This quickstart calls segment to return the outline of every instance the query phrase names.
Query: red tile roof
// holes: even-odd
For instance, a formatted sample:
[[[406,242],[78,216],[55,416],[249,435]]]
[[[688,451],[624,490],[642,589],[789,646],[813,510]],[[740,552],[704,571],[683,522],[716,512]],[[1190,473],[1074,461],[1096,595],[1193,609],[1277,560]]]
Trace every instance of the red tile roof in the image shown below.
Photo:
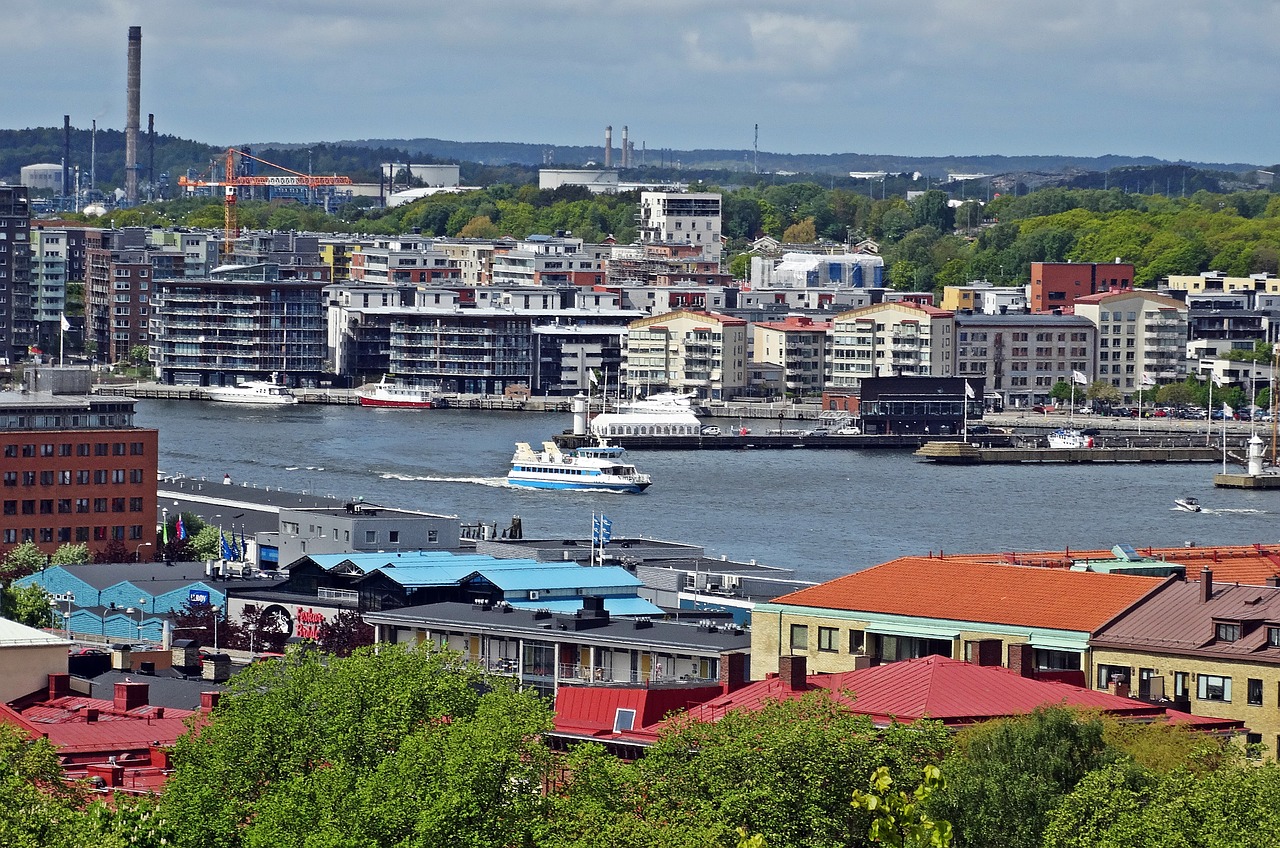
[[[853,713],[866,715],[882,725],[895,721],[906,723],[929,717],[951,726],[962,726],[986,719],[1025,714],[1044,705],[1061,705],[1100,710],[1122,718],[1157,720],[1169,718],[1165,707],[1063,683],[1023,677],[1003,667],[986,667],[938,656],[933,656],[836,674],[808,675],[804,689],[792,689],[783,678],[775,677],[752,684],[687,711],[690,719],[715,722],[734,709],[757,710],[770,701],[793,699],[822,688]],[[1180,714],[1177,719],[1205,729],[1228,729],[1241,727],[1240,722],[1194,716],[1189,719]]]
[[[1263,585],[1269,577],[1280,576],[1280,547],[1254,544],[1229,546],[1157,548],[1150,547],[1138,549],[1137,553],[1147,558],[1185,566],[1187,579],[1198,579],[1202,568],[1212,569],[1216,582],[1234,582]],[[1109,550],[1065,550],[1058,552],[964,554],[946,556],[947,560],[994,563],[1005,563],[1065,569],[1082,560],[1113,560],[1115,555]]]
[[[1087,632],[1091,632],[1161,584],[1160,578],[1061,570],[991,563],[951,557],[905,557],[780,597],[773,603],[818,608]]]

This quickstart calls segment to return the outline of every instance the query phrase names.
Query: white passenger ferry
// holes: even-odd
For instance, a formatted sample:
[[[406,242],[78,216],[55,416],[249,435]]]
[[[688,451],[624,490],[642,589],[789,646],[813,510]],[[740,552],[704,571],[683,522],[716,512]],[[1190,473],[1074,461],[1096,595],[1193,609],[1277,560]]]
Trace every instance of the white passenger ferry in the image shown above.
[[[581,451],[562,451],[552,442],[544,442],[542,451],[536,451],[526,442],[517,443],[507,481],[510,486],[551,489],[605,490],[639,494],[648,488],[652,482],[649,475],[638,472],[634,465],[622,462],[614,453],[618,448],[609,448],[610,455],[602,455],[598,448],[585,448]]]

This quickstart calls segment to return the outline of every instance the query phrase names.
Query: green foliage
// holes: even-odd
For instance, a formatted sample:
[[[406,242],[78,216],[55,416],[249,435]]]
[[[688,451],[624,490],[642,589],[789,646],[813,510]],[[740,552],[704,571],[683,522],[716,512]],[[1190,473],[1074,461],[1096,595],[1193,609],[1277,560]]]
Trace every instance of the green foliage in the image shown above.
[[[949,740],[943,728],[930,722],[877,730],[866,717],[848,714],[825,693],[815,693],[798,700],[770,704],[756,712],[732,712],[713,724],[678,720],[636,764],[619,763],[598,749],[578,751],[566,770],[573,777],[555,801],[539,844],[551,846],[730,846],[738,843],[738,827],[762,836],[769,845],[809,848],[836,845],[861,845],[872,821],[869,813],[848,804],[854,790],[863,788],[875,768],[885,765],[894,776],[914,775],[945,752]]]
[[[1117,404],[1123,399],[1119,389],[1106,380],[1096,380],[1086,388],[1086,397],[1091,401],[1107,405]]]
[[[957,844],[963,846],[1002,846],[1006,848],[1036,848],[1052,811],[1086,774],[1107,764],[1114,756],[1104,744],[1102,722],[1059,707],[1040,708],[1029,715],[988,722],[962,732],[956,740],[956,746],[942,767],[948,778],[946,789],[932,797],[929,812],[954,824]]]
[[[1197,393],[1186,382],[1167,384],[1159,387],[1155,394],[1157,404],[1164,406],[1187,406],[1197,402]]]
[[[365,649],[341,659],[296,649],[282,659],[253,663],[235,677],[209,722],[177,743],[174,754],[176,770],[159,806],[168,838],[173,844],[215,846],[305,845],[435,845],[504,846],[523,843],[544,802],[540,787],[547,760],[539,739],[550,720],[546,704],[534,696],[516,692],[450,653],[383,645],[380,654]]]
[[[51,623],[50,595],[39,585],[33,584],[23,587],[0,587],[0,616],[33,627],[45,627]]]
[[[66,565],[85,564],[90,562],[91,558],[87,544],[81,543],[64,543],[57,548],[50,559],[50,565]]]
[[[895,848],[947,848],[952,842],[952,828],[949,822],[932,819],[926,811],[929,800],[935,792],[945,789],[945,782],[939,769],[935,765],[924,766],[921,782],[911,793],[901,790],[893,791],[894,782],[887,767],[878,767],[870,778],[868,792],[854,791],[851,805],[869,811],[873,817],[868,834],[874,843]]]
[[[1069,402],[1075,394],[1073,384],[1069,382],[1060,380],[1050,389],[1050,397],[1059,402]]]
[[[0,585],[7,585],[13,580],[30,575],[44,568],[47,561],[46,556],[34,542],[23,542],[10,549],[0,561]]]
[[[0,845],[22,848],[42,848],[57,846],[117,848],[125,843],[96,833],[82,809],[87,799],[83,790],[63,783],[57,750],[45,739],[29,740],[24,730],[0,722],[0,797],[5,801],[0,806]]]
[[[1269,363],[1273,356],[1273,345],[1259,340],[1255,340],[1253,350],[1246,350],[1232,349],[1223,354],[1222,358],[1233,361],[1246,361],[1262,363]]]
[[[194,531],[184,515],[184,527],[189,534],[186,542],[193,559],[201,561],[221,559],[221,539],[219,527],[211,525],[205,525]]]

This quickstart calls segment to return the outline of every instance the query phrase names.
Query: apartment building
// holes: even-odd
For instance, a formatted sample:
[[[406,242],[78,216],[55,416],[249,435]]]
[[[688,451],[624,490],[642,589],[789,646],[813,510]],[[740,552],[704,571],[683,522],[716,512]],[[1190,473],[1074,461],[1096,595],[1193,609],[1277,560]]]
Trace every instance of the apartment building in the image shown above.
[[[807,316],[789,316],[782,321],[760,322],[752,324],[752,362],[756,364],[774,364],[783,368],[783,384],[787,393],[795,397],[820,396],[826,383],[829,359],[831,321],[815,321]]]
[[[643,244],[686,244],[699,248],[709,260],[719,263],[721,252],[721,194],[705,192],[669,192],[645,191],[641,193],[638,227],[639,239]]]
[[[117,542],[129,554],[154,543],[156,526],[158,431],[134,427],[134,400],[91,395],[89,370],[42,366],[29,369],[25,391],[0,392],[0,451],[3,455],[0,506],[0,544],[8,547],[28,541],[50,555],[63,543],[84,543],[94,554]]]
[[[363,283],[437,285],[457,284],[461,282],[461,274],[448,255],[433,248],[432,240],[419,237],[401,237],[392,239],[376,239],[369,245],[350,255],[349,275],[352,282]]]
[[[701,398],[716,400],[732,398],[747,386],[747,321],[719,313],[679,310],[634,321],[629,325],[624,380],[630,392],[644,394],[665,390],[694,393]]]
[[[148,328],[154,291],[151,258],[147,245],[147,229],[140,227],[128,227],[120,229],[88,231],[86,237],[86,273],[85,280],[86,340],[95,343],[99,358],[108,362],[115,362],[126,359],[133,347],[148,344]],[[172,266],[170,273],[178,274]]]
[[[1055,309],[1065,309],[1070,307],[1081,297],[1107,292],[1133,289],[1135,268],[1132,263],[1057,263],[1031,262],[1030,307],[1032,312],[1049,312]]]
[[[267,263],[251,266],[225,266],[204,279],[154,280],[151,320],[151,360],[156,366],[160,383],[192,386],[219,386],[269,378],[274,374],[290,386],[314,386],[325,378],[326,328],[322,292],[327,281],[294,277],[300,267]]]
[[[837,388],[857,388],[863,378],[881,376],[951,376],[953,372],[953,343],[954,313],[930,306],[906,302],[889,302],[847,311],[833,316],[832,323],[830,386]]]
[[[955,374],[959,377],[985,377],[987,390],[999,394],[1006,408],[1028,407],[1049,400],[1052,387],[1061,381],[1070,381],[1074,371],[1083,374],[1091,382],[1097,372],[1095,356],[1097,333],[1095,325],[1084,316],[1027,313],[977,314],[963,312],[955,316]]]
[[[958,312],[967,310],[975,313],[992,314],[1002,314],[1016,312],[1027,312],[1029,308],[1028,290],[1024,286],[996,286],[989,282],[978,281],[962,286],[945,286],[940,308]]]
[[[29,248],[30,214],[28,191],[26,187],[0,185],[0,357],[9,362],[26,357],[35,339],[35,329]]]
[[[882,257],[871,253],[822,254],[810,252],[788,252],[777,258],[769,256],[752,256],[750,267],[751,288],[801,288],[824,287],[879,288],[885,285],[885,264]]]
[[[583,240],[561,236],[531,235],[508,249],[495,252],[491,262],[491,284],[503,286],[594,286],[605,282],[605,265],[610,253],[610,247],[584,244]]]
[[[1273,274],[1265,273],[1254,274],[1246,277],[1232,277],[1221,271],[1208,271],[1198,275],[1170,275],[1168,279],[1168,288],[1195,294],[1216,292],[1225,293],[1249,292],[1271,294],[1280,294],[1280,278]]]
[[[85,280],[86,262],[86,230],[82,227],[47,226],[37,224],[31,228],[29,235],[33,319],[36,327],[36,346],[48,353],[57,353],[61,330],[61,320],[66,310],[66,284],[71,281],[79,282]]]
[[[1180,301],[1148,291],[1130,290],[1081,297],[1076,301],[1075,314],[1088,319],[1097,329],[1097,379],[1106,380],[1121,391],[1127,401],[1136,396],[1144,375],[1159,383],[1180,381],[1187,375],[1186,348],[1188,336],[1188,307]]]

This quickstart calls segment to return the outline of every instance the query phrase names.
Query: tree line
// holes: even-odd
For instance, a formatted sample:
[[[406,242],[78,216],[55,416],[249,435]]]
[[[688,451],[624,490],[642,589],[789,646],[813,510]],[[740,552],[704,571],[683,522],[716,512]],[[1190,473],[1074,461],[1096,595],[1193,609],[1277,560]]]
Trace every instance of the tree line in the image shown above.
[[[86,786],[61,782],[56,752],[48,743],[0,726],[0,844],[87,846],[436,846],[582,848],[696,848],[745,845],[772,848],[887,845],[988,848],[1270,847],[1280,831],[1280,767],[1229,741],[1172,726],[1124,724],[1055,706],[952,733],[933,721],[882,727],[847,712],[821,691],[705,723],[671,717],[657,742],[632,763],[588,741],[562,751],[547,742],[552,716],[548,702],[444,650],[383,646],[340,658],[294,648],[281,659],[254,663],[233,678],[218,707],[178,742],[173,753],[175,771],[160,798],[119,797],[107,805]]]

